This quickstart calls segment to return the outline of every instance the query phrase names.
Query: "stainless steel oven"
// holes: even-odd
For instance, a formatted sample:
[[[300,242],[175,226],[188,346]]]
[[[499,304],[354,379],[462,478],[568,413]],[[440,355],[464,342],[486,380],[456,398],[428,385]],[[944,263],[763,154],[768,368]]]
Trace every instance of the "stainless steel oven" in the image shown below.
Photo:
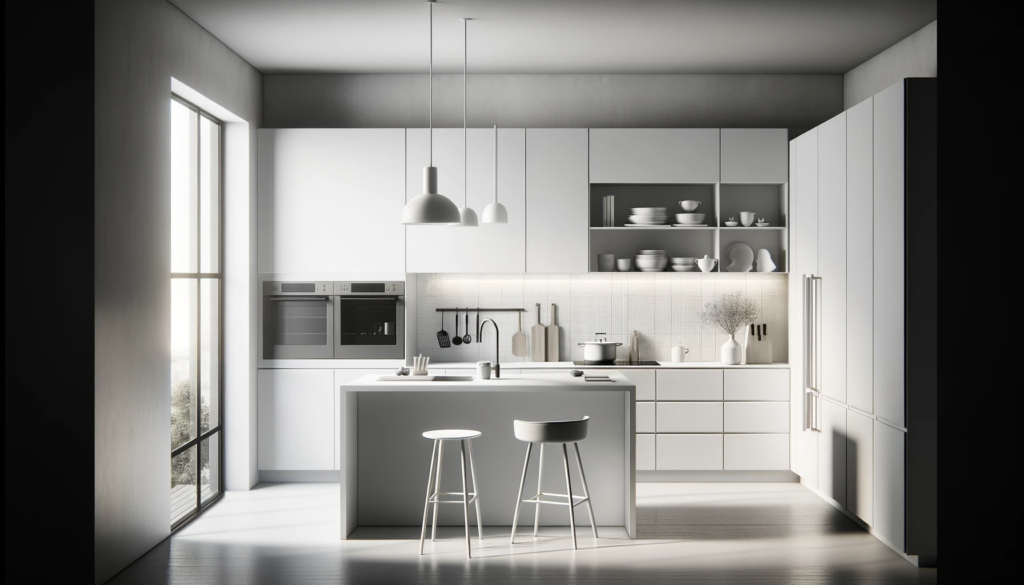
[[[263,359],[329,359],[334,357],[335,314],[334,309],[334,282],[295,282],[265,281],[263,289]]]
[[[338,359],[405,359],[405,287],[402,281],[341,281],[334,283],[334,301],[335,321],[333,358]]]

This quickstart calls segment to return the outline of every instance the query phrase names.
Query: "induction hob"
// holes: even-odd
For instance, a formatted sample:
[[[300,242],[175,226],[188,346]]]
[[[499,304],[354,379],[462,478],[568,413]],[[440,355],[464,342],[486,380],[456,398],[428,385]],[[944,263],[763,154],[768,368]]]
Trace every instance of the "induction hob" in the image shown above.
[[[612,363],[600,361],[574,360],[572,364],[579,366],[615,366],[619,367],[630,366],[660,366],[659,362],[652,360],[642,360],[634,362],[631,362],[627,360],[617,360]]]

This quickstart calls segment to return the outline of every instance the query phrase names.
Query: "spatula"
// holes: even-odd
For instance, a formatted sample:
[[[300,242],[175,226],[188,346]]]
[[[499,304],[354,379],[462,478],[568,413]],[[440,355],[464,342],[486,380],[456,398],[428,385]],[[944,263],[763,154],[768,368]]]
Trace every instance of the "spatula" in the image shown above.
[[[521,322],[522,312],[518,312],[519,318],[519,327],[517,333],[515,333],[512,339],[512,355],[519,357],[525,357],[527,354],[527,339],[522,330]]]
[[[447,348],[451,346],[451,344],[448,332],[444,330],[443,324],[444,312],[441,312],[441,328],[437,335],[438,343],[441,348]]]
[[[540,321],[540,303],[536,303],[537,311],[537,323],[531,329],[531,361],[538,362],[543,362],[546,358],[546,330]]]

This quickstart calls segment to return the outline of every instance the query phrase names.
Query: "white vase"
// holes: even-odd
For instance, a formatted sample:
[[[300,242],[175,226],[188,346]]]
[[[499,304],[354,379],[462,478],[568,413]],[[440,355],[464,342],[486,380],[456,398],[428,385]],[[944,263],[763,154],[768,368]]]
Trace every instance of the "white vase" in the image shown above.
[[[765,249],[760,249],[757,253],[757,272],[771,272],[775,270],[776,266],[772,260],[769,251]]]
[[[742,353],[741,345],[735,340],[734,334],[731,334],[728,340],[723,345],[721,348],[721,362],[728,365],[735,365],[740,364]]]

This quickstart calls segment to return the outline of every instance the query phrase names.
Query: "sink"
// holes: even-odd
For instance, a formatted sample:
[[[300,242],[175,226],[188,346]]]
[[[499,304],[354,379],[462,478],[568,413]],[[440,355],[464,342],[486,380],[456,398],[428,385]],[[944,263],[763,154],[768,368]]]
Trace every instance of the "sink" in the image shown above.
[[[431,382],[466,382],[473,381],[476,376],[438,375],[432,377]]]

